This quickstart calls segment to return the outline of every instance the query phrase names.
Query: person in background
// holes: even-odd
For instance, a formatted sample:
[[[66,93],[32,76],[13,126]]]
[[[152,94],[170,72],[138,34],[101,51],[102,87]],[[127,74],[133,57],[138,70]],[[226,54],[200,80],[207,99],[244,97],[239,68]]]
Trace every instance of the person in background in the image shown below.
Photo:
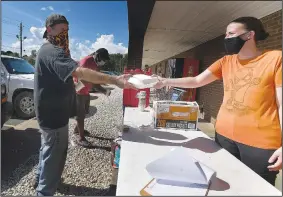
[[[79,67],[77,62],[70,57],[68,30],[69,32],[69,23],[63,15],[53,14],[47,18],[45,23],[46,29],[43,36],[46,40],[39,50],[37,56],[35,66],[35,72],[34,95],[36,115],[41,134],[41,147],[39,153],[39,162],[33,187],[36,187],[36,195],[41,196],[53,196],[61,179],[60,179],[64,168],[67,154],[68,144],[68,131],[69,119],[72,109],[71,100],[75,91],[75,86],[72,77],[76,77],[80,80],[97,84],[113,84],[120,88],[132,88],[133,86],[127,82],[130,75],[112,76],[97,72],[87,68]]]
[[[144,72],[148,72],[149,70],[149,66],[147,65],[145,65]]]
[[[266,39],[269,35],[265,30],[260,20],[253,17],[241,17],[231,22],[227,27],[224,42],[225,49],[229,54],[213,63],[210,67],[198,76],[175,79],[171,79],[159,78],[160,81],[156,84],[155,88],[161,88],[165,86],[171,86],[185,88],[198,88],[219,79],[223,79],[224,93],[224,98],[217,117],[215,140],[219,145],[228,151],[237,158],[271,184],[275,185],[276,176],[282,167],[282,66],[282,51],[278,50],[266,50],[262,51],[257,48],[257,42]]]
[[[82,89],[76,91],[76,118],[77,124],[74,130],[74,134],[79,135],[77,140],[77,144],[84,147],[88,147],[91,145],[87,139],[85,138],[85,134],[89,136],[89,132],[84,129],[84,124],[85,116],[89,113],[90,99],[90,95],[89,93],[93,86],[100,92],[101,92],[107,96],[111,95],[111,91],[104,88],[100,85],[98,84],[94,84],[87,82],[83,81],[83,82],[84,87],[80,88]],[[110,59],[108,51],[104,48],[100,48],[95,52],[84,58],[79,63],[82,68],[90,68],[88,69],[99,71],[100,67],[101,67]],[[77,77],[74,77],[74,82],[78,84],[78,80]]]

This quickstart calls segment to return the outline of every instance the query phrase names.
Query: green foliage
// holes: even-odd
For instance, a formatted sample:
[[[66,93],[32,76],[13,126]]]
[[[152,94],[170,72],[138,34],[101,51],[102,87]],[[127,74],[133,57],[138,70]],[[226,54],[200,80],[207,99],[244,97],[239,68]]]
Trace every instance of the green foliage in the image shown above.
[[[15,57],[19,57],[19,53],[10,51],[1,51],[1,54],[4,55]]]
[[[22,58],[29,62],[30,64],[34,66],[35,64],[36,54],[36,50],[32,50],[31,53],[31,55],[30,56],[24,55]],[[1,51],[1,54],[4,55],[15,57],[20,57],[19,54],[20,53],[9,51]]]
[[[119,54],[110,54],[109,57],[110,55],[110,60],[106,63],[103,69],[103,70],[110,71],[115,71],[120,73],[123,72],[125,66],[127,66],[128,58],[128,54],[123,55],[118,53]]]

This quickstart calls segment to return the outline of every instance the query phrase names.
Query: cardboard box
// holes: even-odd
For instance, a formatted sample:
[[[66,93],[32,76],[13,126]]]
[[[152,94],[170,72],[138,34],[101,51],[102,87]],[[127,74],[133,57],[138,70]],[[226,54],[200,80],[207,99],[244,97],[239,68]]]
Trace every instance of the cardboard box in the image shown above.
[[[154,128],[171,128],[175,129],[192,130],[196,130],[198,125],[199,109],[197,102],[175,101],[154,101],[153,107]]]

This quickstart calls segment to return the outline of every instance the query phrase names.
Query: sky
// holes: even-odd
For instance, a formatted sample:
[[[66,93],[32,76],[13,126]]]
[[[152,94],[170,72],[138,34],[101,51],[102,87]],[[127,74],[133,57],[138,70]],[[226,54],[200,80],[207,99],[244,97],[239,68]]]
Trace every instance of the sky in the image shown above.
[[[48,16],[53,13],[63,14],[69,22],[69,44],[72,58],[78,60],[87,55],[102,47],[108,49],[109,53],[118,53],[125,54],[128,50],[128,26],[127,5],[127,1],[114,1],[110,2],[94,1],[2,1],[2,46],[1,50],[5,51],[9,50],[20,53],[20,43],[16,37],[19,32],[19,25],[21,21],[23,24],[23,36],[27,37],[23,43],[23,55],[30,55],[32,50],[38,50],[43,42],[42,36],[45,30],[45,21]]]

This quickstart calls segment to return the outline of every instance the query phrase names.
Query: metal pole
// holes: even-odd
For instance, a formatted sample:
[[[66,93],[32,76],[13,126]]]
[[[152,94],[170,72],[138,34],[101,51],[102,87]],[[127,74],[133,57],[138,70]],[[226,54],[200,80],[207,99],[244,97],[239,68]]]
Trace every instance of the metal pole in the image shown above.
[[[20,56],[22,59],[22,41],[23,43],[22,33],[23,29],[22,22],[20,24],[20,37],[19,35],[20,43]]]

